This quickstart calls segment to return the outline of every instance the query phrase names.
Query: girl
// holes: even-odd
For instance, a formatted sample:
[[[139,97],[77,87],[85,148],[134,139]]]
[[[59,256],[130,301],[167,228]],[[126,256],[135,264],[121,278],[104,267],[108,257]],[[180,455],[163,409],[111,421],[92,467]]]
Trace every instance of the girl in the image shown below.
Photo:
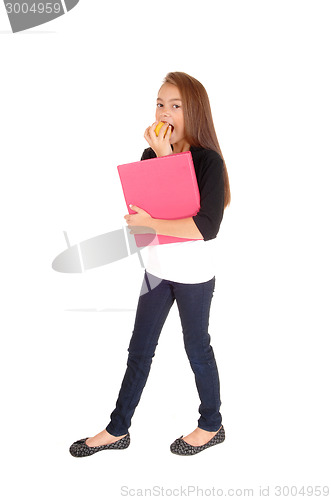
[[[123,449],[130,445],[129,426],[146,382],[161,330],[173,303],[176,299],[182,325],[185,349],[193,372],[200,400],[198,427],[191,433],[174,441],[170,447],[171,452],[182,455],[191,455],[224,441],[225,435],[220,412],[220,393],[218,372],[208,332],[209,314],[215,283],[212,251],[222,218],[224,209],[230,202],[230,191],[227,171],[214,128],[208,96],[202,84],[194,78],[182,72],[174,72],[167,75],[157,97],[156,122],[146,129],[144,137],[151,146],[144,151],[141,160],[184,152],[191,151],[200,193],[200,209],[196,216],[175,220],[154,219],[141,207],[131,206],[136,213],[124,216],[129,227],[142,226],[153,228],[157,234],[193,239],[194,241],[149,246],[149,256],[142,291],[148,285],[148,292],[140,294],[133,333],[129,347],[127,367],[114,411],[106,428],[95,436],[77,441],[70,447],[70,454],[78,457],[91,455],[98,451],[109,449]],[[157,134],[155,128],[161,120],[164,124]],[[150,286],[154,279],[155,286]]]

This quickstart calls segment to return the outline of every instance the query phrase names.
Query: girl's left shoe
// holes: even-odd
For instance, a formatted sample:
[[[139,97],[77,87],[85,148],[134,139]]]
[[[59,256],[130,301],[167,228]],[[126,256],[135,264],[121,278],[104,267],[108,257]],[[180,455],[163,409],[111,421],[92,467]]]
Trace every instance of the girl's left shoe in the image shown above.
[[[205,444],[200,446],[194,446],[187,443],[182,439],[183,436],[177,439],[171,444],[170,449],[172,453],[179,455],[194,455],[214,445],[222,443],[225,439],[225,433],[223,424],[216,435],[209,441]]]

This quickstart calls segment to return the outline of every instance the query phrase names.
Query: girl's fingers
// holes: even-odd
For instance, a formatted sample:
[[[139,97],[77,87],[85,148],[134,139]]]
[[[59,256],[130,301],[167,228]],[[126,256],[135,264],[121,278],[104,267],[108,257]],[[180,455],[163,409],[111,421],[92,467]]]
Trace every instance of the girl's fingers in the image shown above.
[[[165,140],[166,141],[170,141],[170,137],[172,132],[172,128],[170,124],[166,123],[160,130],[159,135],[161,135],[161,139]]]
[[[169,127],[169,124],[168,123],[164,123],[164,126],[163,124],[159,131],[159,136],[161,139],[165,137],[166,133],[167,127]]]
[[[168,128],[166,132],[165,138],[169,139],[171,135],[172,129],[173,128],[169,125],[168,124]]]
[[[158,135],[156,135],[155,130],[159,122],[157,121],[145,130],[144,137],[149,144],[152,149],[156,152],[157,156],[162,156],[162,151],[159,150],[160,147],[164,148],[163,144],[168,143],[170,147],[170,138],[172,127],[166,121],[159,130]]]
[[[152,133],[154,132],[155,135],[155,128],[158,122],[154,122],[151,126],[147,127],[144,134],[145,139],[147,140],[152,138]]]
[[[150,147],[151,145],[152,138],[150,132],[150,127],[148,127],[145,132],[144,135],[145,140],[149,143]]]

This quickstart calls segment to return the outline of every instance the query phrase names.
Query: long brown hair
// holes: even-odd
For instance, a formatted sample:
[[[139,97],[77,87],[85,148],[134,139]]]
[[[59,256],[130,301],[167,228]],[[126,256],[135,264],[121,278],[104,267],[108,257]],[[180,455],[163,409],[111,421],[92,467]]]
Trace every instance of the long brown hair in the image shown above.
[[[230,204],[231,198],[230,188],[228,174],[226,166],[217,137],[214,126],[208,95],[203,85],[197,80],[191,76],[183,72],[169,72],[162,83],[174,84],[178,88],[182,98],[185,130],[187,140],[191,146],[201,147],[213,150],[219,153],[222,158],[223,162],[224,198],[224,208]]]

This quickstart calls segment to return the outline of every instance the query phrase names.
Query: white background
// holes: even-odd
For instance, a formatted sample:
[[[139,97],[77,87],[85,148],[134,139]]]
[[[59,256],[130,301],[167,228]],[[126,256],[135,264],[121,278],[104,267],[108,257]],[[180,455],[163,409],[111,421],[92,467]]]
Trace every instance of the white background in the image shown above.
[[[0,81],[1,223],[1,374],[2,378],[1,453],[7,462],[2,487],[8,489],[4,498],[64,499],[121,498],[121,486],[137,489],[188,487],[235,489],[252,488],[257,499],[260,487],[270,486],[270,496],[274,496],[274,486],[322,486],[328,484],[330,437],[329,379],[330,291],[330,73],[330,3],[325,1],[185,1],[171,2],[127,0],[123,2],[81,1],[71,12],[45,25],[12,35],[4,6],[0,6],[1,77]],[[154,121],[155,98],[167,71],[185,71],[203,82],[209,95],[218,136],[231,180],[232,204],[226,209],[218,238],[219,257],[209,331],[220,371],[223,422],[227,436],[225,442],[194,457],[179,457],[169,453],[170,442],[196,428],[198,401],[194,381],[183,347],[178,313],[175,305],[165,325],[144,394],[132,421],[130,448],[122,452],[104,452],[85,459],[74,459],[68,450],[72,441],[99,433],[108,423],[123,376],[143,270],[136,256],[80,275],[55,273],[51,267],[52,260],[67,247],[62,231],[66,230],[71,244],[122,227],[126,210],[116,169],[118,164],[138,160],[147,144],[143,137],[144,129]]]

